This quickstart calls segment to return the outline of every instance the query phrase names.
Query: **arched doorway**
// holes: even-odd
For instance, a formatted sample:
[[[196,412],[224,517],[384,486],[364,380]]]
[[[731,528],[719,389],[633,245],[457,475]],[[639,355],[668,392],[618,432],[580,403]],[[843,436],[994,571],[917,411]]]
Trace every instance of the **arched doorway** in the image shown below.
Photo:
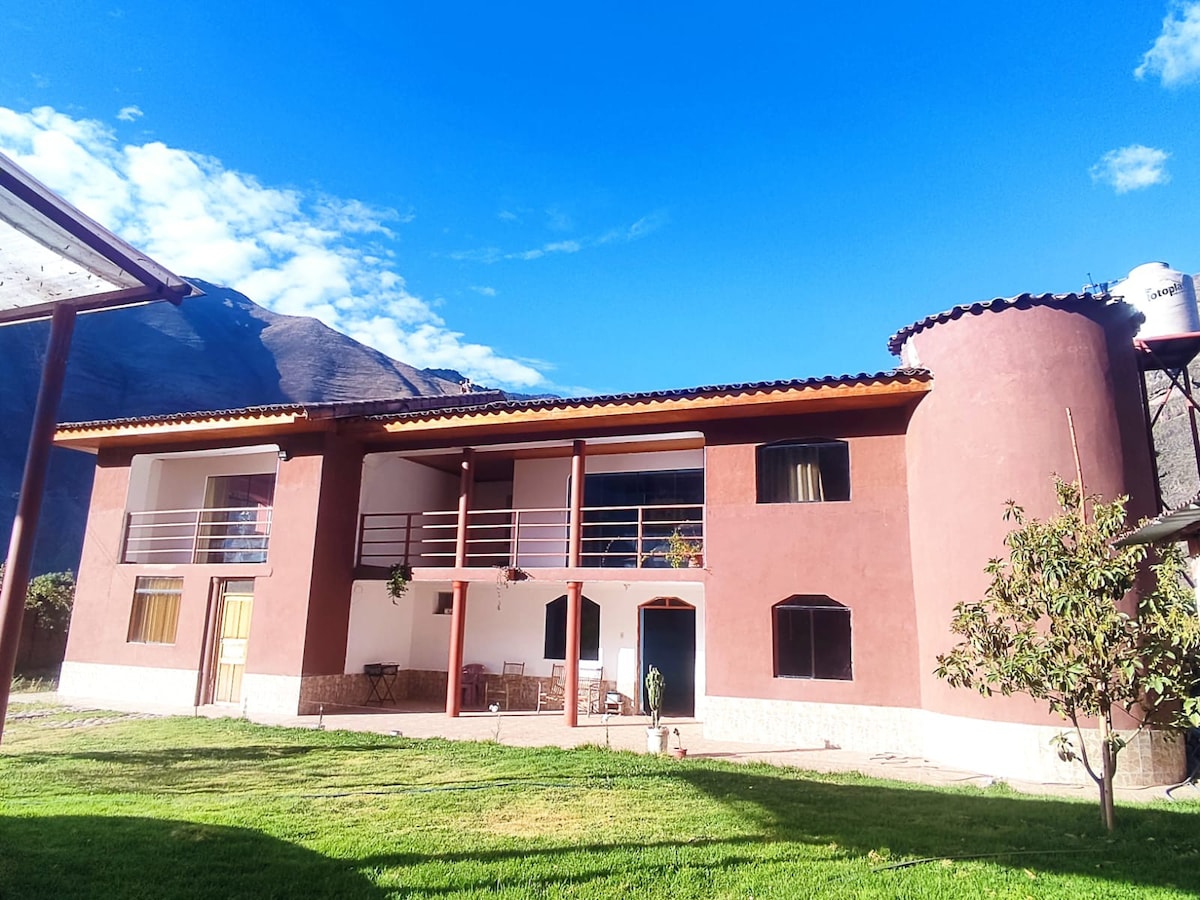
[[[696,608],[677,597],[658,597],[639,607],[639,685],[643,685],[650,665],[656,666],[663,675],[665,685],[662,714],[673,716],[693,716],[695,709],[696,620]],[[640,691],[643,711],[646,705],[644,691]]]

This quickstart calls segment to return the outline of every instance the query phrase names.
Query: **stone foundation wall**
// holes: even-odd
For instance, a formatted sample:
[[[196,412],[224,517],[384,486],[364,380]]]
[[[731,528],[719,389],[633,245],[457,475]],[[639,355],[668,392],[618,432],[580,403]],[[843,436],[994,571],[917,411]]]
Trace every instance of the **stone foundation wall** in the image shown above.
[[[322,709],[329,714],[389,705],[371,697],[370,681],[365,674],[306,676],[302,679],[298,715],[317,715]],[[503,710],[537,710],[539,689],[548,688],[550,677],[512,676],[486,673],[482,703],[475,705],[474,709],[485,709],[492,703],[498,703]],[[426,670],[401,670],[394,676],[382,676],[390,679],[391,693],[396,705],[407,703],[444,703],[447,687],[447,672]],[[602,684],[600,696],[602,702],[606,692],[615,691],[615,682],[606,679]],[[622,696],[622,714],[631,714],[634,708],[631,698]],[[544,709],[562,709],[561,701],[544,705]],[[507,683],[507,705],[504,688]]]
[[[705,700],[704,733],[708,739],[768,743],[805,748],[832,746],[857,752],[917,756],[947,766],[998,777],[1032,781],[1092,784],[1080,763],[1061,761],[1050,739],[1067,728],[1018,724],[950,716],[914,709],[797,702],[708,696]],[[1140,787],[1179,782],[1184,776],[1184,742],[1168,740],[1160,734],[1145,732],[1119,753],[1116,785],[1123,787]],[[1086,731],[1089,753],[1093,752],[1099,735]]]

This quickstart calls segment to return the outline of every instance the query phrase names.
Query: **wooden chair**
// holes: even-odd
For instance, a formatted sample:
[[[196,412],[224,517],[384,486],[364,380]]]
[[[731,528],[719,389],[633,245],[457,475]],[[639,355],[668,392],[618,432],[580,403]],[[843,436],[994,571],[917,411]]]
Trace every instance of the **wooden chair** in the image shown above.
[[[511,704],[512,697],[518,695],[521,678],[523,677],[525,662],[512,662],[504,661],[501,676],[488,680],[486,691],[487,698],[485,702],[490,708],[492,697],[503,698],[503,709],[508,710]]]
[[[537,712],[541,711],[545,704],[561,706],[565,701],[565,685],[564,681],[565,665],[556,663],[552,667],[551,677],[548,683],[539,683],[537,706]]]
[[[577,695],[577,710],[589,716],[594,712],[599,713],[601,709],[603,690],[603,671],[601,667],[581,664],[579,671],[579,679]]]

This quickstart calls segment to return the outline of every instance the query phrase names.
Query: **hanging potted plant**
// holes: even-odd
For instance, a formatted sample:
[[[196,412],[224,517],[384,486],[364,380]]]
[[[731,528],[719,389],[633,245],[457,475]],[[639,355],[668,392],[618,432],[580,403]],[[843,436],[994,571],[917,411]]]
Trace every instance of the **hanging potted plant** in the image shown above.
[[[405,563],[398,563],[389,568],[387,582],[387,591],[394,604],[405,595],[410,585],[413,574],[412,566]]]
[[[660,754],[666,752],[668,739],[668,729],[660,724],[662,703],[665,686],[665,680],[661,672],[654,666],[650,666],[645,679],[645,688],[647,705],[651,716],[651,723],[647,730],[647,753]]]

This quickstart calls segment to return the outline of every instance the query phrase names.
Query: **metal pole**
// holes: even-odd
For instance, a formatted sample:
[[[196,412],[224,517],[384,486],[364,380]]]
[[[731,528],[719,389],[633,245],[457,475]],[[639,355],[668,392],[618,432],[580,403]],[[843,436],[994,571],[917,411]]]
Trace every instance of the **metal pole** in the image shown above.
[[[37,527],[54,433],[76,314],[74,307],[61,303],[54,308],[50,332],[30,437],[18,506],[12,529],[3,585],[0,591],[0,723],[1,741],[17,654]]]

